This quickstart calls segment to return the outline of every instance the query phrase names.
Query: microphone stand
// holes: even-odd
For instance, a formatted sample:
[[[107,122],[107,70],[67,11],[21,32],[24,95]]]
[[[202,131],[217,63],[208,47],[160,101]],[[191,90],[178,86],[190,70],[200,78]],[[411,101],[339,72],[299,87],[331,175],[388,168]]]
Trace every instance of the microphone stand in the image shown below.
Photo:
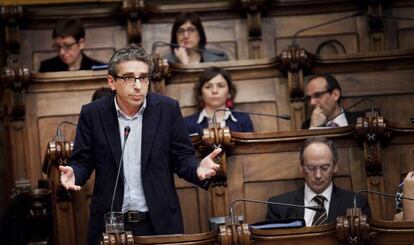
[[[305,206],[301,205],[284,203],[278,202],[265,201],[261,200],[249,199],[242,198],[244,199],[237,199],[232,202],[229,209],[229,213],[232,220],[234,220],[234,214],[233,207],[235,203],[240,202],[248,202],[264,204],[276,205],[281,206],[285,206],[299,208],[305,208],[310,209],[317,212],[319,211],[323,211],[323,208],[319,206]]]
[[[214,136],[214,145],[216,148],[221,146],[220,141],[219,139],[222,138],[224,139],[226,137],[219,137],[219,128],[217,124],[216,113],[220,111],[226,112],[227,111],[232,112],[245,113],[251,115],[255,115],[272,117],[286,120],[290,120],[292,116],[288,115],[276,115],[259,113],[251,112],[247,112],[232,110],[225,108],[218,108],[220,109],[216,109],[213,113],[212,120]],[[224,131],[229,131],[227,127],[226,126],[227,130]]]
[[[152,56],[155,52],[156,47],[161,46],[171,46],[177,48],[184,47],[180,45],[175,43],[169,43],[162,41],[157,41],[153,43],[151,50],[151,52]],[[198,48],[186,48],[187,51],[191,51],[189,50],[196,51],[202,53],[204,52],[214,54],[221,56],[223,56],[223,52],[211,50],[202,49]]]
[[[307,208],[312,210],[319,211],[323,210],[323,208],[318,206],[304,206],[293,204],[282,203],[250,199],[246,199],[237,199],[232,202],[230,206],[229,211],[230,217],[226,217],[225,225],[226,227],[226,235],[230,236],[232,243],[230,244],[246,244],[242,241],[249,241],[248,227],[244,224],[240,224],[240,222],[238,218],[234,216],[233,207],[235,203],[240,202],[248,202],[273,205],[286,206],[300,208]]]
[[[414,198],[406,197],[401,196],[393,194],[381,192],[369,190],[359,190],[359,191],[355,193],[354,200],[353,199],[354,204],[354,208],[357,208],[357,201],[356,201],[359,194],[363,192],[376,194],[379,195],[392,197],[401,199],[412,200],[414,201]]]
[[[371,114],[372,116],[374,112],[374,108],[372,100],[367,98],[362,98],[347,108],[347,110],[349,110],[353,108],[364,101],[366,101],[370,102],[371,108]],[[332,117],[326,120],[327,121],[323,124],[316,127],[322,127],[328,122],[333,120],[342,114],[344,114],[345,110],[343,110]]]
[[[111,206],[110,212],[113,213],[113,207],[115,199],[116,191],[119,180],[120,172],[121,168],[122,170],[123,157],[126,144],[131,128],[128,126],[127,125],[124,129],[124,143],[122,149],[121,157],[120,158],[120,162],[118,168],[115,184],[113,193],[112,197]]]
[[[358,12],[350,15],[345,16],[340,18],[335,19],[312,26],[298,30],[294,35],[292,39],[292,46],[296,46],[296,39],[299,34],[309,30],[315,29],[323,26],[331,24],[337,22],[353,17],[359,16],[365,14],[362,12]]]

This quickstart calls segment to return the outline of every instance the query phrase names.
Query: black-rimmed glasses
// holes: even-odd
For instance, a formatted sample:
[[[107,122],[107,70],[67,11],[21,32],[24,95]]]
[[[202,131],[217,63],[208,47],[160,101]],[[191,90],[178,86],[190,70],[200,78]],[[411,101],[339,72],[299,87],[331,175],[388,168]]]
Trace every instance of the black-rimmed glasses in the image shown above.
[[[52,45],[52,48],[58,51],[60,51],[62,49],[66,51],[70,50],[74,45],[78,43],[76,40],[75,42],[68,44],[62,44],[62,45],[55,43]]]
[[[148,84],[149,82],[149,77],[148,75],[144,75],[140,77],[128,76],[121,76],[115,75],[114,78],[117,79],[122,79],[127,86],[131,86],[133,85],[138,81],[143,84]]]
[[[315,99],[319,99],[326,93],[331,93],[332,91],[330,88],[329,90],[319,91],[314,93],[309,96],[305,96],[305,99],[308,100]]]
[[[177,35],[184,35],[184,33],[192,34],[196,32],[198,30],[194,27],[190,27],[186,28],[179,28],[177,31]]]
[[[327,172],[332,169],[333,164],[329,163],[330,164],[325,164],[317,166],[310,165],[306,164],[303,165],[304,170],[309,173],[312,172],[312,173],[316,173],[318,169],[322,172]]]

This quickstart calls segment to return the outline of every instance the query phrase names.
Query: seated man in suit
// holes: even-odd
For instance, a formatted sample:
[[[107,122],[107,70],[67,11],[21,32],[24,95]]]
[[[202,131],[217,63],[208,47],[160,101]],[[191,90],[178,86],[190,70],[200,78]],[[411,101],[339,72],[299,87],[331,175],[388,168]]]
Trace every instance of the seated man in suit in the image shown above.
[[[54,42],[53,47],[56,51],[58,55],[50,59],[42,61],[38,72],[53,72],[62,71],[85,70],[91,70],[93,66],[99,66],[104,65],[103,63],[90,58],[84,54],[82,51],[85,45],[85,29],[80,20],[73,18],[66,18],[58,21],[55,26],[52,35]]]
[[[304,219],[307,226],[321,225],[327,223],[334,223],[337,216],[345,216],[347,208],[353,208],[354,193],[337,187],[333,184],[332,179],[338,168],[337,162],[338,160],[338,153],[336,147],[332,141],[323,137],[316,137],[312,138],[308,138],[301,147],[300,154],[301,169],[305,179],[305,186],[298,190],[270,198],[269,201],[308,206],[320,206],[323,210],[318,212],[308,209],[292,207],[268,205],[267,220],[284,219]],[[361,208],[364,214],[370,215],[370,209],[366,197],[360,195],[357,200],[357,207]]]
[[[309,78],[306,88],[306,96],[312,109],[311,118],[302,123],[302,129],[311,129],[321,127],[340,127],[347,126],[356,122],[357,117],[364,116],[363,112],[351,112],[347,111],[340,105],[340,101],[342,94],[342,90],[340,85],[333,75],[329,74],[318,74]]]

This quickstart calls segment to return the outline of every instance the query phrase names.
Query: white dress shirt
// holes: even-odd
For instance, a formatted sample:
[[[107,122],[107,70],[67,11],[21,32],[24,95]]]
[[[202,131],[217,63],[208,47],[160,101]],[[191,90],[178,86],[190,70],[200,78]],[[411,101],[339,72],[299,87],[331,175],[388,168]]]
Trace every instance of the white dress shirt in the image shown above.
[[[307,206],[318,206],[318,203],[314,200],[313,199],[316,195],[320,195],[324,196],[326,200],[325,200],[324,204],[328,217],[329,215],[329,210],[332,193],[333,187],[332,181],[330,184],[322,193],[318,194],[311,190],[309,186],[305,183],[304,194],[304,205]],[[304,215],[304,219],[307,227],[308,226],[312,226],[312,222],[314,217],[316,213],[316,211],[309,209],[305,208]]]

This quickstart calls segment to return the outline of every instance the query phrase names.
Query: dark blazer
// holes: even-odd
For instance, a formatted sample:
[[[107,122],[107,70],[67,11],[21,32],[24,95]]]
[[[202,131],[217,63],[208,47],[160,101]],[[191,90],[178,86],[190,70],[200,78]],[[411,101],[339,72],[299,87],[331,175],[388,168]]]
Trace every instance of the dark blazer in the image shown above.
[[[68,67],[67,64],[63,63],[61,59],[57,56],[43,61],[42,60],[39,70],[39,72],[53,72],[64,71],[68,71]],[[82,58],[80,70],[92,70],[92,66],[99,65],[104,65],[104,63],[95,60],[90,58],[84,54],[82,54]]]
[[[358,111],[352,112],[344,110],[344,113],[348,122],[348,124],[352,124],[356,123],[356,121],[358,117],[362,117],[365,115],[365,111]],[[301,129],[309,129],[310,125],[310,118],[306,120],[302,123]],[[323,126],[325,126],[324,124]]]
[[[229,59],[227,54],[224,52],[216,50],[210,49],[204,49],[202,53],[201,62],[213,62],[226,61]],[[180,63],[174,53],[170,52],[163,58],[166,58],[167,59],[169,63],[173,64],[178,63]]]
[[[333,185],[331,200],[328,215],[328,223],[335,223],[338,216],[345,216],[347,208],[352,208],[353,206],[354,193],[350,191],[339,188]],[[267,220],[290,219],[304,219],[304,209],[284,206],[270,205],[269,204],[266,218]],[[304,187],[296,191],[290,192],[277,196],[270,198],[269,201],[273,202],[277,202],[300,205],[304,205]],[[370,209],[367,200],[365,196],[358,196],[357,201],[357,207],[361,208],[363,214],[370,215]]]
[[[226,120],[226,126],[228,126],[230,130],[230,131],[243,132],[252,132],[254,131],[253,124],[248,114],[246,113],[236,112],[232,111],[232,115],[237,119],[237,122],[233,122],[230,117]],[[198,133],[199,135],[203,135],[203,130],[204,128],[208,128],[208,121],[205,117],[201,124],[196,123],[199,117],[200,113],[201,112],[198,112],[184,118],[187,129],[189,134]]]
[[[148,93],[146,107],[143,115],[142,138],[141,178],[151,220],[156,234],[171,234],[183,232],[183,224],[179,201],[174,182],[174,172],[180,177],[203,187],[204,182],[200,182],[196,173],[199,161],[194,155],[194,150],[187,132],[177,101],[157,94]],[[110,211],[113,190],[121,155],[121,143],[117,115],[113,96],[108,96],[83,106],[80,113],[73,153],[69,162],[74,170],[77,185],[84,185],[94,169],[96,175],[93,195],[90,206],[90,215],[88,239],[88,244],[96,244],[101,234],[105,230],[103,217],[105,213]],[[122,208],[123,194],[124,194],[123,171],[120,171],[120,176],[113,209],[119,212]]]

